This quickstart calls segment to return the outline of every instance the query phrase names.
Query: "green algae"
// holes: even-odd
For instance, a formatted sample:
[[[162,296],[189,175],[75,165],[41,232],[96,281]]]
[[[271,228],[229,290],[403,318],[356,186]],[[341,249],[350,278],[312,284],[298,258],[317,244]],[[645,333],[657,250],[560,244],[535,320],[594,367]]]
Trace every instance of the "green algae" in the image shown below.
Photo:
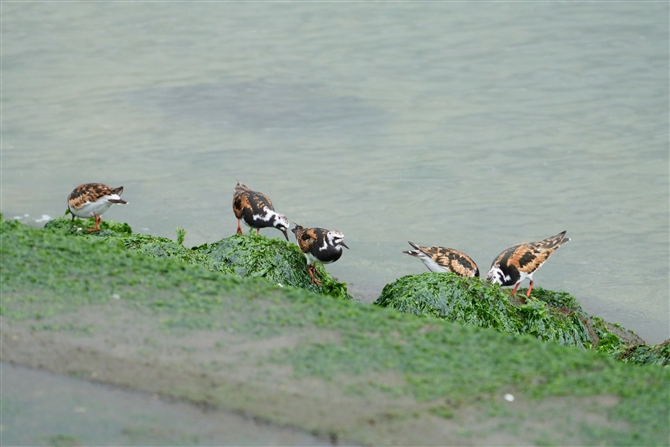
[[[554,293],[537,287],[536,300],[529,300],[525,303],[512,303],[507,292],[478,278],[464,278],[451,274],[424,273],[420,275],[411,275],[405,276],[385,286],[375,304],[384,307],[389,307],[418,316],[428,316],[449,321],[489,328],[517,335],[526,334],[532,335],[542,340],[556,342],[562,345],[579,347],[585,349],[593,345],[588,332],[580,320],[583,314],[581,308],[574,298],[564,293]]]
[[[667,397],[670,369],[651,365],[629,365],[599,353],[544,342],[534,337],[481,328],[474,324],[457,324],[438,318],[437,312],[429,318],[418,318],[405,312],[343,300],[335,300],[301,288],[276,286],[260,278],[244,278],[174,256],[153,255],[127,248],[125,239],[102,234],[73,237],[68,231],[37,230],[12,222],[0,222],[1,248],[2,316],[16,321],[31,321],[49,330],[73,330],[64,322],[58,327],[47,321],[51,316],[116,302],[133,310],[157,315],[153,323],[168,331],[218,330],[238,332],[260,338],[291,335],[297,331],[328,332],[336,335],[326,338],[310,337],[290,347],[276,349],[270,353],[269,364],[289,366],[298,380],[307,377],[339,383],[342,377],[361,377],[353,388],[355,396],[374,396],[378,391],[393,398],[408,396],[426,405],[411,411],[451,417],[468,404],[486,402],[506,388],[539,400],[550,396],[618,396],[621,402],[606,411],[608,419],[627,422],[629,429],[584,433],[584,444],[616,443],[633,445],[666,443],[668,438],[667,415],[670,410]],[[449,287],[483,296],[492,291],[474,281],[456,281]],[[533,306],[523,312],[541,322],[555,311]],[[551,294],[554,303],[576,311],[578,304],[565,295]],[[477,317],[483,320],[479,303],[469,303]],[[378,377],[396,377],[392,387],[383,384]],[[420,303],[406,302],[406,309],[422,308]],[[209,245],[195,252],[217,251]],[[466,316],[466,304],[455,310]],[[492,318],[501,327],[510,323]],[[415,416],[399,414],[400,419]],[[433,287],[441,291],[441,282]]]
[[[288,243],[279,239],[271,239],[252,233],[248,235],[235,235],[217,242],[196,247],[194,250],[210,259],[213,270],[234,274],[243,277],[260,277],[272,283],[283,286],[291,286],[344,299],[352,299],[346,289],[346,285],[336,281],[320,265],[319,272],[321,276],[321,285],[314,284],[306,271],[306,261],[304,256],[297,245]]]
[[[217,303],[212,301],[209,295],[236,289],[240,279],[199,269],[186,273],[185,263],[152,258],[136,253],[128,252],[118,240],[111,244],[107,236],[71,237],[58,232],[32,229],[13,221],[2,221],[0,228],[2,232],[2,265],[0,271],[3,297],[1,310],[3,315],[16,319],[41,319],[61,313],[75,311],[88,304],[104,304],[118,296],[129,302],[148,306],[155,309],[166,308],[176,309],[187,307],[183,300],[200,293],[203,297],[197,301],[197,306],[208,314],[216,310]]]
[[[85,219],[62,217],[47,222],[44,228],[52,232],[70,235],[96,237],[105,237],[113,235],[120,236],[128,235],[132,234],[132,228],[126,223],[120,223],[108,220],[102,220],[99,226],[100,231],[92,232],[87,231],[94,227],[95,221],[93,218]]]
[[[374,304],[384,307],[389,307],[418,316],[429,317],[487,328],[518,335],[527,334],[544,341],[555,342],[565,346],[574,346],[584,349],[592,349],[620,359],[631,350],[642,349],[641,339],[631,332],[586,313],[574,297],[566,292],[557,292],[536,287],[530,300],[522,300],[514,297],[497,285],[493,285],[478,278],[463,278],[453,274],[425,273],[420,275],[408,275],[386,285]],[[667,350],[649,348],[654,355],[628,355],[625,360],[632,363],[646,362],[668,364]]]
[[[654,364],[664,366],[670,365],[670,339],[660,344],[651,346],[642,344],[630,347],[621,353],[618,358],[626,362],[641,364]]]
[[[667,435],[667,417],[651,414],[656,410],[668,415],[668,369],[659,369],[653,373],[649,366],[633,370],[625,369],[633,367],[597,353],[564,347],[554,343],[545,343],[529,336],[518,336],[430,319],[419,319],[393,310],[346,306],[328,309],[330,324],[321,319],[319,314],[301,309],[306,321],[324,328],[338,327],[343,329],[337,342],[316,342],[285,349],[276,354],[276,361],[291,364],[297,377],[323,377],[330,381],[342,376],[386,377],[391,370],[401,383],[389,388],[372,379],[354,389],[360,396],[373,395],[376,390],[395,396],[410,396],[429,405],[427,411],[450,418],[466,405],[479,401],[488,401],[503,389],[512,389],[535,398],[570,395],[575,396],[617,395],[625,398],[622,406],[607,412],[615,420],[627,420],[634,428],[629,432],[611,431],[605,436],[611,442],[626,445],[665,442],[662,437]],[[657,396],[649,395],[649,387],[656,388],[661,394]]]
[[[353,299],[347,292],[346,284],[336,281],[321,265],[317,267],[321,276],[321,285],[314,284],[306,271],[306,260],[296,245],[277,239],[272,239],[253,233],[246,235],[235,235],[210,244],[204,244],[190,249],[183,246],[185,230],[176,228],[176,241],[144,234],[133,234],[129,225],[104,220],[100,226],[101,232],[86,232],[86,228],[92,227],[91,222],[84,221],[90,225],[79,226],[80,221],[63,218],[48,222],[44,229],[62,234],[76,235],[113,244],[120,243],[128,250],[156,258],[169,258],[178,259],[192,265],[201,265],[213,271],[251,278],[262,278],[269,282],[282,286],[292,286],[341,299]]]

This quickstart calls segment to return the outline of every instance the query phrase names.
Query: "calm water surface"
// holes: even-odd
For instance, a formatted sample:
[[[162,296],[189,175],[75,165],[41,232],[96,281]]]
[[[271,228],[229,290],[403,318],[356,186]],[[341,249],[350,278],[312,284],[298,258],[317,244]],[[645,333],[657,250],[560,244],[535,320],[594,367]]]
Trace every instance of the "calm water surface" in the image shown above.
[[[409,240],[424,245],[442,245],[460,249],[473,257],[485,273],[498,252],[515,243],[538,240],[567,229],[572,241],[557,252],[535,277],[537,286],[574,293],[588,312],[631,328],[652,344],[669,338],[668,3],[315,3],[4,3],[2,7],[2,212],[7,216],[62,216],[68,194],[78,183],[99,182],[124,187],[129,206],[113,208],[103,217],[128,222],[134,230],[174,238],[176,226],[187,229],[187,246],[215,241],[233,234],[237,225],[230,206],[236,180],[271,196],[278,210],[299,224],[342,230],[351,249],[329,268],[358,298],[371,303],[384,285],[403,275],[427,271],[419,261],[402,254]],[[263,230],[265,236],[282,237],[277,230]]]

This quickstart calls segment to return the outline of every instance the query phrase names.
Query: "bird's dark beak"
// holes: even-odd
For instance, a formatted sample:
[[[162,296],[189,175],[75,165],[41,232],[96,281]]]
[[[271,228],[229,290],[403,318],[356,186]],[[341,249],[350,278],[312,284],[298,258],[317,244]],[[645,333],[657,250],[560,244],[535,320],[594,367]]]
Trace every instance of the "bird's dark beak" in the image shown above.
[[[348,249],[350,248],[342,241],[340,244],[341,245]]]
[[[284,235],[286,239],[286,241],[289,241],[289,238],[287,233],[287,229],[285,228],[281,228],[281,230]]]

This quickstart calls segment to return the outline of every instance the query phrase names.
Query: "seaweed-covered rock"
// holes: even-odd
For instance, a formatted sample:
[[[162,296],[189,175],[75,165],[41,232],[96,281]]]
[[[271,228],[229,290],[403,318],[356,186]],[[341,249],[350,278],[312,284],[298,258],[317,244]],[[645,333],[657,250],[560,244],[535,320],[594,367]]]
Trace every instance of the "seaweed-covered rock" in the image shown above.
[[[137,252],[147,256],[158,258],[176,258],[191,264],[199,264],[209,267],[209,259],[198,253],[170,239],[143,234],[133,233],[131,227],[126,223],[119,223],[112,221],[102,221],[100,225],[101,231],[88,233],[87,228],[92,227],[94,219],[74,219],[60,218],[48,222],[44,228],[49,231],[83,237],[98,241],[122,245],[128,250]],[[177,229],[178,236],[183,230]]]
[[[86,230],[93,228],[95,224],[94,218],[84,219],[67,217],[63,217],[49,221],[45,224],[44,229],[57,233],[98,238],[103,238],[113,236],[127,236],[132,234],[132,228],[126,223],[122,223],[106,220],[102,220],[99,226],[100,231],[92,232]]]
[[[234,235],[211,244],[206,244],[192,249],[206,256],[211,260],[211,269],[246,277],[261,277],[276,284],[287,285],[298,287],[338,298],[351,299],[347,292],[346,285],[338,282],[321,266],[317,267],[321,276],[322,285],[318,286],[313,283],[306,270],[306,261],[304,256],[295,244],[291,244],[279,239],[271,239],[254,233],[247,235]]]
[[[664,342],[656,345],[648,345],[635,333],[620,326],[619,324],[607,322],[600,318],[591,316],[585,320],[585,324],[591,336],[595,350],[611,355],[616,358],[628,363],[645,364],[655,364],[665,366],[670,365],[670,339]]]
[[[557,342],[563,345],[592,349],[627,362],[666,365],[670,364],[670,340],[658,345],[649,346],[637,335],[615,323],[610,323],[586,313],[574,297],[566,292],[558,292],[534,287],[531,299],[522,301],[497,285],[493,285],[478,278],[464,278],[448,273],[425,273],[421,275],[408,275],[386,285],[375,304],[385,307],[390,307],[419,316],[427,316],[465,324],[471,324],[514,334],[529,334],[543,340]]]
[[[184,239],[185,231],[181,229],[176,230],[177,242],[165,238],[142,234],[134,234],[128,224],[105,220],[100,223],[100,232],[88,232],[86,228],[93,228],[94,219],[74,220],[66,217],[53,220],[44,225],[46,230],[59,233],[84,237],[99,241],[122,245],[128,250],[152,257],[176,258],[188,263],[204,266],[211,270],[244,277],[260,277],[275,284],[298,287],[342,299],[353,299],[347,292],[346,284],[338,282],[321,266],[317,267],[321,275],[322,286],[315,285],[307,273],[305,258],[296,245],[277,239],[271,239],[254,233],[247,235],[234,235],[214,243],[191,248],[184,247],[181,243]]]
[[[123,242],[126,249],[138,252],[147,256],[154,257],[163,257],[176,258],[191,264],[196,264],[205,266],[211,270],[215,270],[212,265],[212,260],[195,250],[187,248],[179,243],[166,238],[153,236],[142,234],[134,234],[134,235],[123,238]]]
[[[629,348],[621,354],[618,358],[626,362],[641,364],[655,364],[665,366],[670,365],[670,340],[667,340],[660,344],[651,346],[643,344],[637,345]]]
[[[472,324],[514,334],[529,334],[546,341],[553,341],[564,345],[590,348],[592,344],[587,330],[580,319],[582,311],[578,303],[567,294],[553,294],[538,287],[536,295],[540,299],[517,305],[511,302],[509,293],[497,286],[492,285],[477,278],[463,278],[453,274],[433,273],[426,273],[419,275],[411,275],[405,276],[385,286],[375,304],[385,307],[390,307],[417,315],[428,316],[465,324]],[[560,305],[560,308],[547,305],[548,300]]]

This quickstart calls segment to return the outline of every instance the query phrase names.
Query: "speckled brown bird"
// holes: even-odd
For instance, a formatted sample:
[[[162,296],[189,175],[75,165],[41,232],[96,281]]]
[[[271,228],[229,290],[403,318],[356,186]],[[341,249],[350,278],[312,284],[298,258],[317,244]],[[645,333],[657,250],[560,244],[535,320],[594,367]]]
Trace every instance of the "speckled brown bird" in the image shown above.
[[[408,241],[414,250],[403,251],[403,253],[419,258],[431,272],[451,272],[464,277],[479,277],[479,270],[475,262],[467,255],[457,250],[450,248],[437,246],[429,247],[423,247]]]
[[[238,220],[237,227],[237,234],[242,234],[241,221],[243,220],[246,225],[257,230],[257,234],[260,234],[260,228],[274,227],[280,230],[284,235],[287,241],[289,240],[287,232],[289,225],[288,219],[283,215],[276,212],[271,200],[265,195],[259,192],[253,191],[243,184],[238,182],[235,189],[232,205],[235,216]]]
[[[75,217],[86,218],[95,217],[95,227],[86,230],[90,232],[100,231],[99,225],[101,221],[101,215],[110,208],[113,204],[127,204],[128,202],[120,198],[123,191],[123,187],[112,188],[106,185],[99,183],[88,183],[77,186],[68,196],[68,208],[72,216],[72,221]]]
[[[344,242],[344,235],[339,231],[320,228],[306,228],[297,224],[291,231],[295,234],[298,245],[307,259],[307,269],[310,276],[315,284],[320,285],[321,283],[315,276],[318,272],[315,267],[314,263],[319,262],[326,264],[332,263],[338,260],[341,256],[343,251],[341,247],[349,248]]]
[[[532,279],[533,275],[544,263],[561,245],[571,240],[565,236],[566,230],[556,235],[537,242],[523,243],[510,247],[499,254],[492,264],[491,269],[485,278],[493,283],[497,283],[503,286],[515,286],[511,294],[516,294],[519,284],[527,277],[530,281],[530,285],[525,296],[529,297],[534,283]]]

